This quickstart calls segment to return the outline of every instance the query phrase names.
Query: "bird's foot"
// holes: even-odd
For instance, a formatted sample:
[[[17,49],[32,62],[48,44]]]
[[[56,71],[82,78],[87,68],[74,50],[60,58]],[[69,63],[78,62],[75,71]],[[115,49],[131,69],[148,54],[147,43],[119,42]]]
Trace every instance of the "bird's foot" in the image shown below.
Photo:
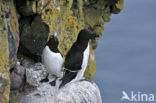
[[[48,73],[46,77],[47,78],[45,78],[39,81],[42,82],[49,82],[48,76],[50,75]]]
[[[55,86],[56,84],[56,79],[53,81],[52,81],[48,83],[52,86]]]
[[[50,80],[47,78],[43,79],[39,82],[48,82]]]

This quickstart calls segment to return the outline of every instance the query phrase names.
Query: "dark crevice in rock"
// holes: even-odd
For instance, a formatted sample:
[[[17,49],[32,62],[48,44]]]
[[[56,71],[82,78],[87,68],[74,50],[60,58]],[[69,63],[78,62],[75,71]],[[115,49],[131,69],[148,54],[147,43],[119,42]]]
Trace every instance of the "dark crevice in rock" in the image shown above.
[[[20,54],[24,55],[36,61],[36,62],[40,62],[41,61],[41,57],[42,51],[46,44],[47,39],[48,41],[49,31],[49,27],[46,23],[45,24],[42,20],[39,14],[33,14],[35,15],[27,16],[22,16],[19,21],[20,27],[20,41],[19,50]]]
[[[9,49],[9,58],[12,59],[16,53],[16,41],[13,36],[10,30],[10,27],[8,25],[8,35]]]
[[[33,6],[35,2],[34,0],[15,0],[17,10],[19,11],[20,15],[25,16],[29,16],[35,14],[36,12],[32,9],[36,8],[35,9],[37,8]],[[34,7],[35,8],[33,8],[33,7]]]
[[[18,55],[24,55],[21,57],[25,56],[32,59],[36,61],[36,62],[41,61],[41,56],[36,52],[30,50],[35,50],[38,46],[37,47],[37,43],[39,44],[39,45],[42,43],[39,43],[40,41],[36,40],[37,36],[37,33],[35,38],[34,33],[34,31],[38,31],[39,30],[34,30],[32,29],[36,27],[32,27],[36,25],[33,24],[39,25],[38,24],[36,21],[34,24],[34,20],[38,15],[39,17],[39,15],[33,12],[32,7],[34,6],[32,6],[34,1],[32,0],[15,0],[16,8],[16,9],[19,13],[20,17],[18,21],[19,21],[20,42],[19,46]],[[35,41],[33,40],[37,41],[38,41],[38,42],[36,43],[32,43]],[[42,22],[41,18],[40,21],[37,22]],[[43,40],[45,40],[46,43],[47,38]],[[19,60],[21,56],[18,56]],[[46,28],[48,28],[48,31],[49,29],[47,25]],[[37,1],[34,2],[37,4]],[[43,44],[45,44],[44,42]],[[48,36],[48,33],[47,34]]]
[[[19,52],[23,54],[21,55],[23,55],[34,60],[36,62],[41,62],[41,56],[39,55],[34,54],[30,52],[26,47],[25,49],[25,45],[24,47],[20,41],[19,50]]]

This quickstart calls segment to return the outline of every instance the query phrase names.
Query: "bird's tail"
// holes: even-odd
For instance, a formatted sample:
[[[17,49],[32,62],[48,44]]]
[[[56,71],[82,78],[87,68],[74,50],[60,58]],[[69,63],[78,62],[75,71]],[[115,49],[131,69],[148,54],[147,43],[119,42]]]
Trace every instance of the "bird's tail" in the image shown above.
[[[60,88],[64,86],[64,85],[68,83],[76,77],[77,73],[78,72],[71,72],[67,70],[65,70],[65,73],[62,79],[60,80],[62,81],[59,87]]]

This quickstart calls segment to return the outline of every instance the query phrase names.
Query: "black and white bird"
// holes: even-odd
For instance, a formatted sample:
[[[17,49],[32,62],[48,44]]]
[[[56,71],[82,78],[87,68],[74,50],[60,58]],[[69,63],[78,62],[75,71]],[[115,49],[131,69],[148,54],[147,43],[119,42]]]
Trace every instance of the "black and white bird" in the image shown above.
[[[60,88],[64,86],[66,84],[70,82],[74,82],[82,79],[86,68],[88,63],[89,53],[89,41],[90,39],[94,39],[99,36],[97,33],[93,32],[88,29],[84,29],[80,31],[78,35],[77,41],[74,43],[69,51],[66,56],[64,64],[64,72],[65,70],[63,78],[61,79],[62,81],[59,87]]]
[[[56,81],[57,78],[61,78],[63,76],[62,67],[62,66],[64,62],[64,60],[61,54],[58,49],[58,46],[59,42],[56,36],[52,36],[47,43],[44,49],[43,50],[42,57],[42,61],[45,66],[47,71],[49,75],[47,75],[48,79],[49,79],[53,82],[50,82],[51,85],[55,85]]]

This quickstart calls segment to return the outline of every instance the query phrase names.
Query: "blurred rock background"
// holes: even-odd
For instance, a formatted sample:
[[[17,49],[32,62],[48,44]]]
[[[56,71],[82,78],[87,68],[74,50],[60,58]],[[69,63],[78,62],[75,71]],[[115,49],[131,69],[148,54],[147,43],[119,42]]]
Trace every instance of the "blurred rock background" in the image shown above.
[[[15,99],[11,95],[14,91],[17,95],[21,91],[22,91],[25,84],[25,71],[21,68],[25,68],[31,66],[36,62],[41,62],[41,54],[44,47],[48,39],[51,35],[57,35],[59,42],[59,49],[65,58],[65,56],[71,46],[75,42],[78,33],[81,29],[86,28],[90,29],[98,33],[102,36],[102,32],[104,29],[105,22],[110,21],[110,17],[112,13],[116,14],[120,12],[123,8],[124,0],[0,0],[0,103],[9,103],[9,97]],[[95,57],[94,50],[97,46],[98,40],[92,40],[91,42],[92,46],[90,48],[90,56],[88,65],[85,74],[85,78],[92,79],[95,73],[96,69],[96,61]],[[14,84],[18,84],[18,80],[20,82],[19,85],[12,85]],[[11,83],[11,94],[10,92],[10,81]],[[17,81],[17,83],[14,82]]]

